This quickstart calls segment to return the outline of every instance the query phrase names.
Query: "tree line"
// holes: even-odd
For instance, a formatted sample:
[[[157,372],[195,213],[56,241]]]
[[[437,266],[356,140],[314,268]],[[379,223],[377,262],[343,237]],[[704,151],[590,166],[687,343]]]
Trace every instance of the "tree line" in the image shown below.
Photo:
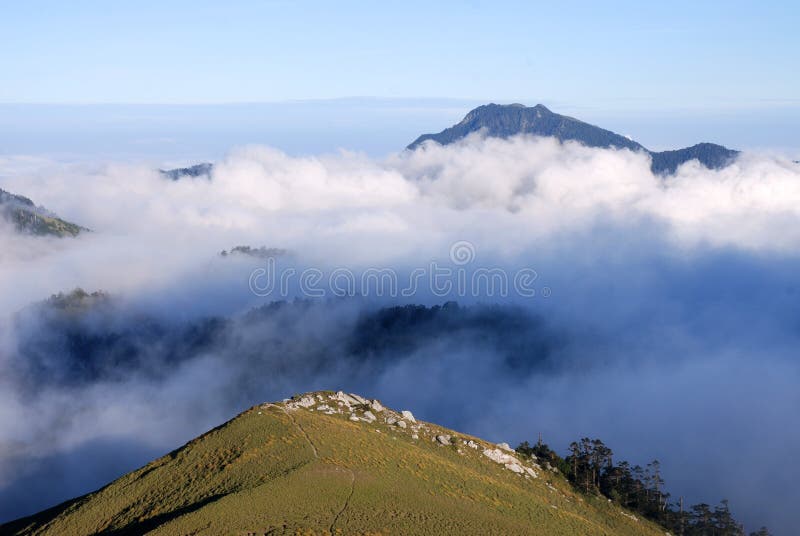
[[[661,525],[677,536],[746,536],[743,526],[734,519],[727,500],[722,500],[716,507],[702,502],[685,508],[682,497],[675,499],[666,491],[660,464],[656,459],[643,466],[633,465],[626,461],[614,462],[613,451],[599,439],[583,438],[570,444],[566,456],[561,457],[540,439],[534,446],[525,441],[515,449],[519,454],[534,458],[538,463],[555,469],[564,474],[575,489],[587,494],[600,494],[625,508]],[[770,536],[769,530],[763,526],[759,531],[751,532],[749,536]]]

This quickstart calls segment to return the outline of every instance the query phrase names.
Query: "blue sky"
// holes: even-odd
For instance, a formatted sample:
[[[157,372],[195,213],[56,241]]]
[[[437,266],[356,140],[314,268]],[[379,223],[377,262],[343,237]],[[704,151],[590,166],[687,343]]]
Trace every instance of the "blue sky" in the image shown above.
[[[796,102],[800,95],[800,76],[797,69],[799,8],[796,2],[679,1],[667,2],[416,2],[204,1],[140,2],[38,1],[5,3],[0,21],[0,64],[4,73],[0,93],[1,102],[105,102],[190,103],[255,102],[295,99],[322,99],[351,96],[412,97],[448,97],[503,100],[524,99],[562,101],[577,105],[605,104],[618,107],[739,106],[773,102]]]
[[[435,2],[189,1],[153,2],[42,1],[6,2],[0,20],[0,154],[47,152],[178,159],[215,158],[235,144],[265,143],[296,153],[352,149],[378,154],[400,149],[422,132],[438,131],[460,119],[473,106],[490,101],[540,104],[633,137],[654,149],[686,146],[705,139],[736,147],[800,152],[800,71],[795,66],[800,48],[800,3],[785,1],[764,3],[735,1],[611,2]]]

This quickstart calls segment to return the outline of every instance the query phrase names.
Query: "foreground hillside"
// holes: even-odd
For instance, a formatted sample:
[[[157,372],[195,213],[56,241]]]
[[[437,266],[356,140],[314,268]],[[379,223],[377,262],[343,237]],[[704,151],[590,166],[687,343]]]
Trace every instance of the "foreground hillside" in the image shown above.
[[[656,526],[639,519],[604,499],[576,494],[558,473],[520,456],[503,445],[496,445],[430,424],[416,421],[409,412],[397,413],[373,401],[342,393],[322,392],[300,396],[285,402],[254,407],[175,451],[115,481],[100,490],[25,519],[0,526],[1,534],[323,534],[596,534],[617,535],[664,534]]]

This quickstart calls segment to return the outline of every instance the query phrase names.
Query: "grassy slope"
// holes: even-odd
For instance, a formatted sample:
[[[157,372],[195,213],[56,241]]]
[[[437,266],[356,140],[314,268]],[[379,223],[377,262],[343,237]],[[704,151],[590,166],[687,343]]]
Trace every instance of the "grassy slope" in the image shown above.
[[[0,205],[0,216],[5,209],[6,218],[13,222],[19,232],[27,232],[37,236],[74,237],[87,230],[84,228],[56,217],[38,213],[32,210],[16,207],[3,209]]]
[[[426,423],[404,429],[385,423],[386,416],[398,416],[389,410],[378,413],[376,423],[349,421],[350,412],[330,415],[301,407],[289,410],[284,403],[253,408],[177,450],[121,478],[102,489],[39,514],[0,527],[1,534],[213,534],[539,534],[556,535],[595,534],[618,535],[665,534],[645,520],[635,520],[605,499],[584,497],[573,492],[562,476],[537,468],[538,478],[526,478],[483,456],[483,450],[494,445]],[[445,447],[432,439],[439,434],[452,434],[455,444]],[[465,442],[472,439],[480,446],[476,449],[468,447]],[[354,412],[362,416],[364,406]]]

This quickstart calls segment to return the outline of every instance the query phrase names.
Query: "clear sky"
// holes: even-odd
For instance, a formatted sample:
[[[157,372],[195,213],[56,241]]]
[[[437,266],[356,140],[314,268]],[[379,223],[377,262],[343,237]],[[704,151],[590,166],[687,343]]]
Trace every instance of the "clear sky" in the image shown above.
[[[359,96],[402,97],[449,97],[488,100],[519,100],[639,108],[759,106],[764,103],[797,103],[800,98],[800,69],[796,69],[800,50],[800,5],[797,1],[749,2],[736,1],[604,2],[486,2],[248,1],[42,1],[4,2],[0,19],[0,102],[95,103],[202,103],[255,102]]]
[[[58,153],[65,155],[150,157],[182,161],[217,158],[235,145],[261,142],[296,154],[349,149],[381,154],[401,149],[421,133],[438,131],[461,119],[468,110],[485,102],[544,104],[553,109],[631,136],[652,149],[676,148],[707,140],[742,149],[781,150],[800,158],[800,31],[800,2],[793,1],[547,2],[465,2],[247,1],[149,1],[124,2],[30,0],[4,3],[0,15],[0,154]]]

